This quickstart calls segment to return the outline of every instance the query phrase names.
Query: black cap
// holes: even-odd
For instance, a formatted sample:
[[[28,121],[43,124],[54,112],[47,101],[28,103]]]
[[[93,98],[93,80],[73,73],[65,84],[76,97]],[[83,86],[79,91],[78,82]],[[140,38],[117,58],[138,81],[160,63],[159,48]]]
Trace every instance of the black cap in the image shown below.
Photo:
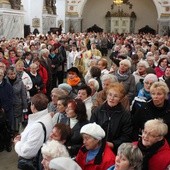
[[[72,67],[66,71],[68,72],[66,73],[70,72],[74,72],[78,75],[79,75],[79,71],[77,67]]]

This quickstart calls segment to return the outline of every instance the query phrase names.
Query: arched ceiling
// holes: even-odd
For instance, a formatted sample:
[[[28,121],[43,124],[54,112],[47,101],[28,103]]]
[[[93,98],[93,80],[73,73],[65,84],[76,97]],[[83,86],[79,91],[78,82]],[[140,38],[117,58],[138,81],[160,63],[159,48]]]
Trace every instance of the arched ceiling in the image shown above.
[[[83,12],[84,7],[88,0],[67,0],[67,11],[71,13],[77,13],[78,16],[81,17]],[[163,13],[170,13],[170,2],[169,2],[170,0],[151,0],[155,5],[157,11],[158,17],[159,19],[161,15]],[[106,0],[108,1],[110,1],[108,0]],[[111,1],[113,0],[110,0]]]

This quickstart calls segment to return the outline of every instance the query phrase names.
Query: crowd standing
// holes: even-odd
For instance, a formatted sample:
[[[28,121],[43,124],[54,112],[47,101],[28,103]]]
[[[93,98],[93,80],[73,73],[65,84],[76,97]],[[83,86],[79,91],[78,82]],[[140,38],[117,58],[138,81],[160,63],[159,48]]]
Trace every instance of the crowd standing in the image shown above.
[[[0,152],[4,151],[11,152],[13,145],[18,157],[18,168],[24,170],[28,169],[47,170],[53,169],[86,170],[151,170],[153,169],[164,170],[170,169],[170,72],[170,38],[166,36],[147,34],[127,34],[99,33],[67,33],[57,34],[49,33],[48,35],[38,34],[35,35],[31,34],[25,38],[14,38],[8,41],[4,38],[0,40],[0,125],[1,129],[0,134]]]

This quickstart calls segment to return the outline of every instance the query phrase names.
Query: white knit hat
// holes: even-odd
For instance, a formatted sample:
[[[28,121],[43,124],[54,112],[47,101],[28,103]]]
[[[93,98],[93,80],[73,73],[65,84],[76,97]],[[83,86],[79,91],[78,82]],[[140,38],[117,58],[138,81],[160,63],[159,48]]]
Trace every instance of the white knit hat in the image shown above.
[[[65,157],[57,157],[59,158],[55,158],[50,161],[49,166],[50,169],[63,170],[82,170],[80,166],[73,160],[71,158]]]
[[[85,125],[81,128],[80,133],[83,134],[84,133],[89,135],[95,138],[96,139],[100,140],[105,137],[105,132],[100,126],[95,123],[90,123]]]

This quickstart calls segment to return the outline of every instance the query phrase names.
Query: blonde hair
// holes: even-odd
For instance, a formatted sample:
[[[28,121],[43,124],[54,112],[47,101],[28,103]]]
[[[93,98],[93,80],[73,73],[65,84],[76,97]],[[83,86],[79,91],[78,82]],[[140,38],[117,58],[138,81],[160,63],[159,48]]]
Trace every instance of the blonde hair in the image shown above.
[[[69,157],[69,154],[65,146],[59,142],[54,140],[50,140],[52,141],[48,141],[44,144],[43,145],[41,149],[41,153],[46,156],[53,158],[61,157],[61,156],[65,157]]]
[[[149,120],[145,123],[144,128],[147,128],[158,133],[160,137],[161,136],[165,136],[168,132],[168,127],[166,123],[164,123],[163,119],[153,119]]]
[[[18,60],[15,64],[15,66],[21,65],[24,66],[24,64],[23,60],[19,59],[21,60]]]
[[[168,98],[169,89],[166,83],[162,81],[158,81],[160,82],[154,82],[150,88],[150,92],[152,96],[152,93],[155,88],[156,89],[163,91],[164,95],[165,93],[166,98]]]

